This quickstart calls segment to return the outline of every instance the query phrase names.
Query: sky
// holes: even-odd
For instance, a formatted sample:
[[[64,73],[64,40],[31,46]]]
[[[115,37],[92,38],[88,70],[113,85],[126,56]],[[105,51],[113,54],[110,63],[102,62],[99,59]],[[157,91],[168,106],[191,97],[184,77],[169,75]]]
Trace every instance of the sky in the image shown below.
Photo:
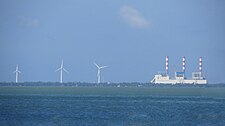
[[[42,81],[47,82],[52,81],[54,82],[59,81],[60,72],[55,72],[59,67],[63,58],[64,64],[64,68],[70,72],[64,74],[64,82],[97,82],[97,68],[93,63],[95,62],[101,66],[110,66],[101,70],[102,82],[150,82],[157,72],[165,72],[165,57],[169,55],[169,73],[172,78],[174,75],[174,70],[180,71],[182,67],[182,57],[186,56],[186,76],[190,78],[192,72],[199,70],[199,57],[203,56],[203,75],[208,79],[209,83],[225,83],[225,0],[114,0],[0,0],[0,82],[11,82],[15,81],[15,75],[13,72],[17,64],[21,73],[19,76],[19,82]]]

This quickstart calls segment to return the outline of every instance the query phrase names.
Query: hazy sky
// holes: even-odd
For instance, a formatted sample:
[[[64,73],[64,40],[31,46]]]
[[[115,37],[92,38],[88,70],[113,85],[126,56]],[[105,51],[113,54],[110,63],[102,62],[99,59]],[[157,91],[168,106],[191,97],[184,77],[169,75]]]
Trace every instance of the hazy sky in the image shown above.
[[[21,73],[20,76],[20,81],[59,81],[59,72],[54,71],[60,67],[61,60],[64,59],[64,67],[70,72],[63,75],[66,82],[71,81],[97,82],[97,69],[92,62],[102,65],[110,66],[102,70],[102,81],[109,82],[149,82],[158,71],[165,71],[165,56],[169,55],[169,72],[172,77],[174,69],[181,70],[182,57],[186,55],[186,76],[191,78],[191,72],[198,71],[198,60],[201,55],[203,58],[203,71],[210,83],[225,82],[225,0],[0,0],[0,81],[15,81],[15,74],[12,73],[18,63]]]

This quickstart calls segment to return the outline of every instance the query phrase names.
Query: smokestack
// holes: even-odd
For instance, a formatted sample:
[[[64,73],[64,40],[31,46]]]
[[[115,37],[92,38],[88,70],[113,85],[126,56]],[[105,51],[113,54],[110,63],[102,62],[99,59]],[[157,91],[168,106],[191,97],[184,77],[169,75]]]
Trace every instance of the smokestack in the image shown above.
[[[168,60],[169,60],[167,55],[166,58],[166,73],[168,76]]]
[[[199,65],[200,77],[204,76],[202,74],[202,57],[200,57],[199,60]]]
[[[185,75],[185,56],[183,56],[182,61],[182,71]]]

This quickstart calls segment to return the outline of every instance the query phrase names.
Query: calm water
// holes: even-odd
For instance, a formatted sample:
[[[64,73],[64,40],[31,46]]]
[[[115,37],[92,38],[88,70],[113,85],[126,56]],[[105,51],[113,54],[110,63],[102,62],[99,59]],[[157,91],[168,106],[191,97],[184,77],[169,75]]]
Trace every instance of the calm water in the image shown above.
[[[55,125],[92,126],[144,126],[153,125],[179,126],[181,125],[194,126],[198,125],[203,126],[225,126],[225,88],[143,88],[131,88],[89,87],[84,88],[80,87],[0,87],[0,126],[15,125],[23,125],[28,126],[33,125],[37,126],[38,125]]]

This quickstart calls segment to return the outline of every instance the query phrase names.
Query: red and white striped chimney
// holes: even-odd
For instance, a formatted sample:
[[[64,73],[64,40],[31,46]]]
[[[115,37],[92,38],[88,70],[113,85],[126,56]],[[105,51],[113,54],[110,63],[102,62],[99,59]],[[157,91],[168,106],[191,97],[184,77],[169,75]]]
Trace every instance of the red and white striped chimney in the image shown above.
[[[166,57],[166,73],[168,76],[168,67],[169,69],[168,65],[169,59],[167,55]]]
[[[185,72],[185,56],[183,56],[182,61],[182,72]]]
[[[199,60],[199,65],[200,77],[202,77],[202,57],[200,57]]]

